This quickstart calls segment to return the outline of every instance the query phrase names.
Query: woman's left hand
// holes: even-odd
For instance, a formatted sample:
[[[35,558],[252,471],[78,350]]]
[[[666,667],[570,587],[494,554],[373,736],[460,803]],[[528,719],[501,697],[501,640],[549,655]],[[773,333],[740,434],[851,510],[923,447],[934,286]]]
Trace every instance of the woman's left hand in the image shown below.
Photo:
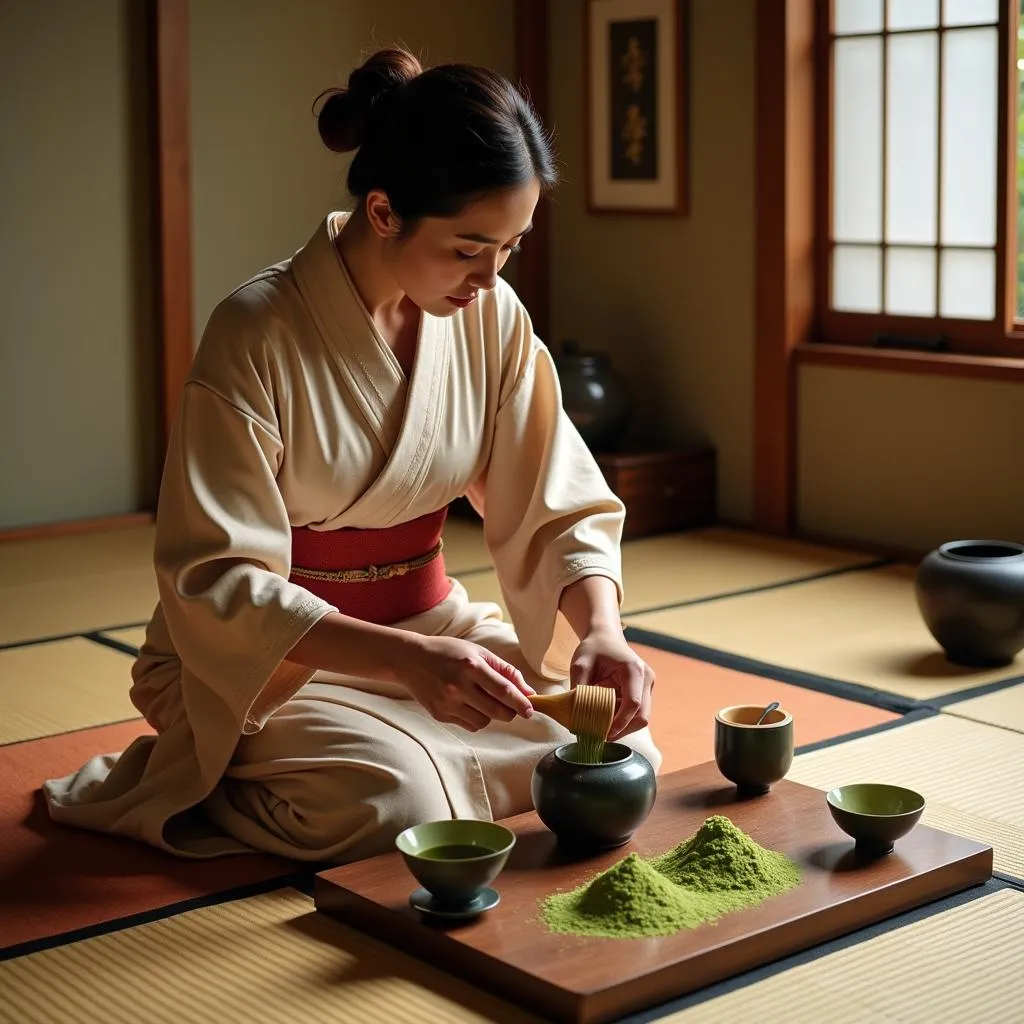
[[[620,629],[605,628],[589,632],[576,649],[570,667],[570,682],[573,687],[584,684],[612,687],[617,693],[616,710],[608,738],[614,740],[648,726],[651,710],[654,672],[629,646]]]

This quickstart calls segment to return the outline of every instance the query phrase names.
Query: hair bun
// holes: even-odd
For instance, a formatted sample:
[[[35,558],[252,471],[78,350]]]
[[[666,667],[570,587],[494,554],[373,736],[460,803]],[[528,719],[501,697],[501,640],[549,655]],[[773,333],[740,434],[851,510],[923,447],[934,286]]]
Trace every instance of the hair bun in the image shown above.
[[[423,69],[415,56],[403,49],[391,48],[376,52],[350,74],[346,88],[329,90],[319,96],[318,100],[327,97],[317,116],[320,136],[326,147],[336,152],[347,152],[358,148],[363,142],[371,113],[380,107],[382,101],[421,73]]]

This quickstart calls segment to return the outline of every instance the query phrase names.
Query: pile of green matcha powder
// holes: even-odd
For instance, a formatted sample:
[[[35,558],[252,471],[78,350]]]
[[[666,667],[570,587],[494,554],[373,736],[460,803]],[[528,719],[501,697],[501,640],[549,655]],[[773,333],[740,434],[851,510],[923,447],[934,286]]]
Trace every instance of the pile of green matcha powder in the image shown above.
[[[752,906],[798,885],[801,869],[783,855],[762,848],[724,816],[710,816],[695,834],[661,856],[645,859],[632,853],[576,890],[549,895],[541,904],[541,917],[552,931],[587,936],[630,938],[668,935],[708,922],[736,909]]]

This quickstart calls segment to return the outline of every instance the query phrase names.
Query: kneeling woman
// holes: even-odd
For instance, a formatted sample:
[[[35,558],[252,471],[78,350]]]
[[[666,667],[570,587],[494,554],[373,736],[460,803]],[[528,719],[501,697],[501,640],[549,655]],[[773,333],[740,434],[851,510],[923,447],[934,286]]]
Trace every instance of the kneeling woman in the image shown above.
[[[618,700],[612,732],[660,763],[647,730],[653,674],[624,641],[619,618],[622,508],[563,410],[553,363],[513,290],[497,274],[528,232],[539,196],[555,184],[552,156],[537,117],[512,85],[496,73],[459,64],[423,71],[408,52],[378,52],[327,97],[318,115],[321,138],[334,151],[356,150],[347,178],[356,209],[327,215],[301,250],[237,288],[212,313],[180,402],[160,490],[155,558],[160,600],[133,672],[132,700],[157,733],[45,786],[54,820],[138,838],[187,857],[260,850],[296,858],[345,861],[382,852],[408,824],[448,817],[498,818],[529,809],[531,769],[549,748],[572,737],[532,707],[527,696],[585,682],[616,688]],[[441,539],[446,507],[464,493],[477,509],[512,622],[492,603],[476,603],[445,573]]]

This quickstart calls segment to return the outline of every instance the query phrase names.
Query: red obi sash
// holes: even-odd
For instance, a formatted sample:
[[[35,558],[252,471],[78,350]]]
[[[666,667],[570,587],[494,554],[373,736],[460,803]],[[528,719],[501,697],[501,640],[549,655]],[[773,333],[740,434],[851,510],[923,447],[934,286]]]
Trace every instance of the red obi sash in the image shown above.
[[[343,614],[376,624],[387,625],[429,610],[448,597],[452,584],[445,571],[441,537],[448,509],[446,505],[437,511],[392,527],[379,529],[344,528],[330,531],[318,531],[305,527],[292,529],[292,569],[289,579],[337,608]]]

